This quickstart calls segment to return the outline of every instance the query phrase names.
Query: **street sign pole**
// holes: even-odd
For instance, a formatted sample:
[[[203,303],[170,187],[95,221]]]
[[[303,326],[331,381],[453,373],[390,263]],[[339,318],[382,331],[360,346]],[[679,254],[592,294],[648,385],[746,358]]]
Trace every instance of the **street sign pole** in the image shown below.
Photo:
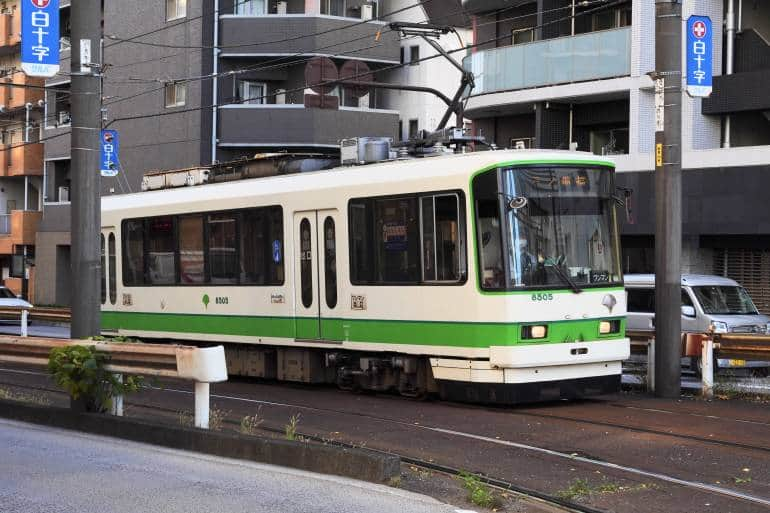
[[[682,79],[681,52],[682,38],[681,0],[656,0],[656,94],[655,209],[656,230],[655,235],[655,394],[659,397],[672,398],[679,397],[681,390],[681,239],[682,235],[681,198],[681,93]]]
[[[86,338],[100,334],[100,284],[101,270],[100,233],[101,229],[100,210],[100,143],[101,113],[100,82],[102,0],[78,0],[71,5],[72,48],[71,56],[71,105],[72,111],[71,150],[73,183],[71,200],[72,210],[71,222],[72,272],[72,338]]]

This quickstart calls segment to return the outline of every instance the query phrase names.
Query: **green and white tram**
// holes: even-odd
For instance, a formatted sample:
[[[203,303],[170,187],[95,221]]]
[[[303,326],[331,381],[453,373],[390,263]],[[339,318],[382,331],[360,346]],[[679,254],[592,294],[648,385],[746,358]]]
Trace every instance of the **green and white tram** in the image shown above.
[[[110,197],[103,200],[104,285],[102,323],[105,334],[225,344],[229,373],[311,383],[334,383],[344,388],[396,391],[413,397],[437,391],[442,397],[465,401],[511,403],[612,392],[620,388],[621,362],[629,356],[629,342],[625,335],[626,298],[621,277],[613,165],[609,160],[583,153],[550,151],[493,151],[407,160]]]

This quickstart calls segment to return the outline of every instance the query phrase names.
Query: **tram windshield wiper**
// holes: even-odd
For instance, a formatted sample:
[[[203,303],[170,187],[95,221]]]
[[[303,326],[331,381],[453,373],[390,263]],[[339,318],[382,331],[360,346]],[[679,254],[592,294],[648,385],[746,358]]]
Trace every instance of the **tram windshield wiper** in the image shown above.
[[[559,266],[556,262],[550,262],[546,261],[545,266],[553,269],[556,274],[561,278],[563,282],[567,284],[576,295],[580,293],[584,290],[578,286]]]

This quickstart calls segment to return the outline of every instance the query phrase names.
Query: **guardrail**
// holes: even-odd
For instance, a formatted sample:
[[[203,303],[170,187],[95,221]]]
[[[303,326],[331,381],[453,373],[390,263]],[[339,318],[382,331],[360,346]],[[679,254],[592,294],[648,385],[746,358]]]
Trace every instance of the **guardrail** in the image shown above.
[[[715,361],[720,358],[734,358],[762,360],[770,360],[770,335],[741,334],[699,333],[682,333],[682,356],[701,357],[701,368],[702,390],[704,395],[709,397],[713,396]],[[648,370],[646,380],[647,390],[654,391],[655,361],[655,332],[628,330],[625,335],[631,340],[632,350],[646,348]]]
[[[54,348],[75,345],[93,346],[96,351],[109,354],[109,362],[104,368],[120,376],[124,374],[137,375],[146,375],[195,381],[195,427],[208,429],[210,408],[210,383],[226,381],[228,379],[223,346],[204,348],[176,345],[132,343],[111,343],[98,341],[49,339],[45,338],[0,336],[0,362],[23,364],[37,366],[47,366],[50,352]],[[122,397],[115,397],[113,403],[113,414],[122,416]]]
[[[70,309],[66,308],[40,307],[34,306],[29,312],[29,319],[32,320],[59,322],[70,322],[71,318]],[[10,318],[19,315],[18,308],[6,307],[0,307],[0,318]]]

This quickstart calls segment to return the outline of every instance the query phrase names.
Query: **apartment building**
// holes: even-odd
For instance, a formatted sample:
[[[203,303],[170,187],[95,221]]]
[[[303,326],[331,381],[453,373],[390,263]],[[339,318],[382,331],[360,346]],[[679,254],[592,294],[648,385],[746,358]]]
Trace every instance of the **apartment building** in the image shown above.
[[[475,132],[505,147],[571,148],[614,157],[618,168],[617,184],[633,190],[628,217],[621,225],[626,272],[651,272],[654,264],[654,92],[649,73],[655,70],[655,0],[635,0],[622,3],[576,2],[569,0],[466,0],[463,4],[472,15],[475,47],[464,63],[476,73],[476,88],[468,99],[466,116],[472,119]],[[770,210],[766,206],[766,192],[770,186],[770,57],[770,2],[747,0],[683,0],[683,19],[695,14],[710,16],[715,27],[713,71],[715,75],[713,93],[708,99],[692,98],[683,92],[683,271],[722,274],[738,280],[749,289],[762,311],[770,311]],[[735,26],[735,32],[720,29]],[[724,23],[732,16],[733,24]]]
[[[376,18],[384,7],[376,2],[357,0],[154,0],[139,2],[104,1],[103,36],[103,99],[105,125],[120,132],[120,175],[101,179],[102,195],[140,191],[142,175],[151,170],[192,168],[273,152],[289,152],[300,158],[337,156],[339,139],[354,136],[396,136],[399,113],[386,107],[383,92],[363,87],[315,86],[343,76],[382,82],[382,69],[400,63],[399,36]],[[70,200],[77,192],[70,189],[71,171],[69,141],[69,50],[62,51],[62,72],[45,83],[44,161],[43,212],[37,236],[35,257],[37,301],[42,304],[70,304]],[[62,20],[69,20],[69,1],[62,1]]]
[[[26,77],[21,71],[20,58],[21,26],[20,0],[0,1],[0,134],[2,146],[0,150],[0,266],[2,283],[17,294],[28,294],[28,265],[34,261],[36,246],[35,234],[41,218],[43,162],[43,144],[39,142],[41,121],[43,113],[44,80]]]

